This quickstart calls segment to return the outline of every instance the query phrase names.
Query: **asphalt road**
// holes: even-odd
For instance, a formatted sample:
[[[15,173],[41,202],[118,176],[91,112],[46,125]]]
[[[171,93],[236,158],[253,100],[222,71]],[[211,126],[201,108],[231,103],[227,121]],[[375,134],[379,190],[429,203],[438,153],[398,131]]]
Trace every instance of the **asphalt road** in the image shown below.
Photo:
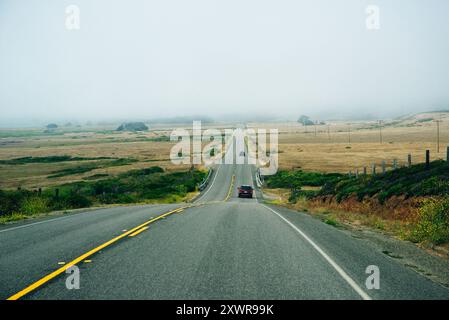
[[[370,244],[302,213],[271,205],[265,205],[258,189],[254,199],[238,199],[236,186],[243,184],[255,184],[254,166],[246,165],[221,165],[217,167],[208,187],[193,204],[157,205],[109,208],[0,227],[0,298],[41,299],[449,299],[449,291],[373,248]],[[80,289],[67,290],[65,269],[74,259],[80,271]],[[380,273],[380,289],[368,289],[364,283],[369,275],[364,272],[369,265],[378,266]],[[163,218],[151,220],[168,212]],[[171,212],[184,207],[182,211]]]

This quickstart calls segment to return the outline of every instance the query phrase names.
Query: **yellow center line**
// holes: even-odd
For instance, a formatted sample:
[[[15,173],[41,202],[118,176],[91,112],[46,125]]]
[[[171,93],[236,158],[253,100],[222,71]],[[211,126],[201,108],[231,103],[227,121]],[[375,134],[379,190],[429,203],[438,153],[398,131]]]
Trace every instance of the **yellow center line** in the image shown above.
[[[139,234],[149,228],[148,227],[147,225],[146,227],[144,227],[129,235],[129,237],[133,237]]]
[[[229,190],[227,195],[225,199],[224,198],[224,202],[228,201],[231,195],[233,188],[235,179],[235,175],[233,175],[231,179],[231,182]]]
[[[146,226],[158,220],[177,212],[181,212],[185,209],[191,207],[197,207],[205,205],[207,203],[201,203],[192,205],[179,208],[168,212],[151,219],[132,229],[127,231],[120,235],[104,243],[82,255],[72,261],[65,264],[61,267],[22,290],[8,298],[7,300],[17,300],[38,288],[49,281],[55,278],[66,271],[66,270],[105,248],[125,237],[130,236],[134,236],[147,229]],[[233,175],[231,179],[231,184],[227,195],[224,201],[228,201],[231,195],[235,179],[235,175]],[[212,201],[208,204],[218,203],[221,201]]]
[[[147,221],[136,227],[106,242],[91,250],[68,263],[51,273],[44,277],[22,290],[8,298],[7,300],[17,300],[41,286],[64,272],[71,267],[75,265],[89,257],[101,250],[107,247],[121,239],[154,222],[167,216],[184,209],[187,207],[183,207],[165,213]]]

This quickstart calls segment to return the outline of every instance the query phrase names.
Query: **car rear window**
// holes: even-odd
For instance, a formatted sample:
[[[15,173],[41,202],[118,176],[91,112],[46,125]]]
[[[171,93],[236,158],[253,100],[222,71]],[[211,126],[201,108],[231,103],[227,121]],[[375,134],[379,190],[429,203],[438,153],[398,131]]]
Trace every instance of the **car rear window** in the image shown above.
[[[252,187],[250,186],[241,186],[241,189],[246,190],[252,190]]]

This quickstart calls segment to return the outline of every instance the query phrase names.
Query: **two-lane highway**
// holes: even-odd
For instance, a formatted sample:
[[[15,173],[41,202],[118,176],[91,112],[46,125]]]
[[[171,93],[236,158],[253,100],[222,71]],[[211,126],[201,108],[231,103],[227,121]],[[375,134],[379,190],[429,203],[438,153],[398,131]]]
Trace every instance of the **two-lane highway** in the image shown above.
[[[208,187],[193,204],[122,207],[93,211],[0,230],[0,290],[2,298],[43,299],[449,299],[449,290],[416,273],[376,250],[366,242],[352,237],[307,215],[279,207],[264,204],[259,189],[254,199],[238,199],[237,186],[247,184],[256,186],[254,178],[255,168],[251,164],[216,166]],[[80,289],[67,290],[65,282],[68,275],[64,272],[49,277],[54,271],[64,267],[60,262],[68,263],[79,257],[77,265],[80,269]],[[369,290],[364,284],[368,276],[365,271],[372,264],[380,269],[380,289]],[[180,207],[187,207],[155,221],[150,219]],[[138,228],[139,233],[131,237],[129,231],[143,223],[147,229]],[[116,237],[122,237],[105,246],[100,247]],[[95,248],[101,248],[89,255],[84,255]]]

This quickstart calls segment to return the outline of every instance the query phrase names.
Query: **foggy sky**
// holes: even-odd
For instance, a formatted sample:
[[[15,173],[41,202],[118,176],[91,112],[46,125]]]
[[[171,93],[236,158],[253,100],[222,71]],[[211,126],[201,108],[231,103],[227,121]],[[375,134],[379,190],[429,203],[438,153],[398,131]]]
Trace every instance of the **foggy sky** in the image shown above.
[[[297,118],[301,113],[320,117],[346,115],[365,115],[388,116],[425,110],[449,108],[449,1],[445,0],[160,0],[57,0],[0,0],[0,124],[47,119],[79,119],[154,118],[198,114],[215,116],[238,113]],[[70,31],[65,28],[65,7],[70,4],[78,5],[81,11],[81,30]],[[380,30],[367,30],[365,9],[370,3],[380,7]]]

